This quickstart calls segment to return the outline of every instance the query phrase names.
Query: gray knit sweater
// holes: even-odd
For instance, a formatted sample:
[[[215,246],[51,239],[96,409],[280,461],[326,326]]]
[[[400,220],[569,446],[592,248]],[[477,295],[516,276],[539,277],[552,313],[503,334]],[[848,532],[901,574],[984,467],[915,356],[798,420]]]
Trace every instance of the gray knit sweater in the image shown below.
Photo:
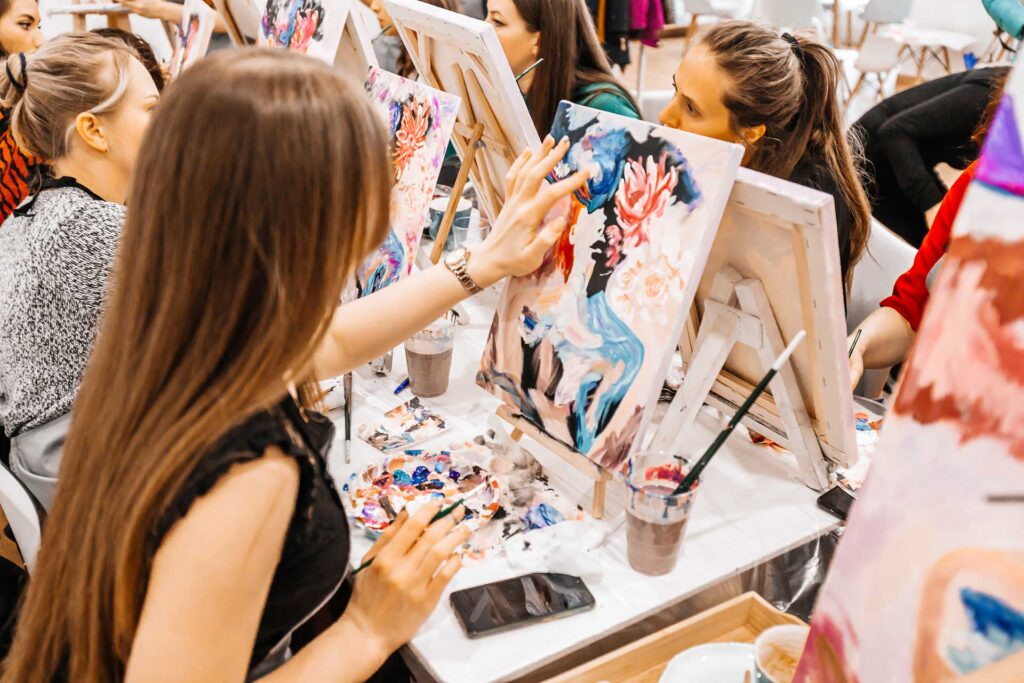
[[[125,214],[124,206],[92,198],[84,190],[73,187],[42,190],[27,215],[11,215],[0,227],[0,423],[10,437],[70,412],[95,336],[106,284]]]

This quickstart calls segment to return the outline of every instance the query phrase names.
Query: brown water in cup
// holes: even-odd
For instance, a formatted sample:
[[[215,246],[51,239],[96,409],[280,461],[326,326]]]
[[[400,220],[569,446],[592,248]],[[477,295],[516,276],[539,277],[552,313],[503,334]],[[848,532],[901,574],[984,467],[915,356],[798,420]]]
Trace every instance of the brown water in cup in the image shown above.
[[[670,572],[676,565],[680,544],[688,519],[688,514],[679,520],[674,516],[663,520],[652,521],[649,514],[642,518],[628,509],[626,513],[627,529],[627,555],[630,566],[637,571],[649,575],[661,575]],[[659,495],[667,495],[672,493],[672,488],[659,486],[649,486],[643,488],[644,492]]]
[[[414,395],[421,397],[435,397],[444,394],[448,389],[453,349],[450,345],[446,350],[435,353],[420,353],[409,349],[408,344],[405,350],[408,372],[410,381],[409,388]]]

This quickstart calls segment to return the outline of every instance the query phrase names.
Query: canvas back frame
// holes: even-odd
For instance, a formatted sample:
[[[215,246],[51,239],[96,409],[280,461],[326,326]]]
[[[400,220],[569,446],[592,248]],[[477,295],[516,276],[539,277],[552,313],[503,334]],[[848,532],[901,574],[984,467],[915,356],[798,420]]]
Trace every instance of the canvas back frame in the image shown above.
[[[790,359],[804,403],[825,458],[844,467],[858,460],[846,344],[846,326],[834,200],[830,195],[741,167],[727,205],[698,290],[691,316],[680,344],[684,366],[690,361],[703,307],[716,274],[728,265],[745,277],[762,281],[783,339],[790,340],[803,328],[809,336]],[[764,371],[756,352],[739,344],[731,353],[707,400],[729,414],[746,399]],[[743,423],[774,440],[785,442],[785,429],[773,396],[765,391]]]
[[[517,156],[528,148],[538,148],[540,140],[520,91],[492,26],[485,22],[414,0],[386,0],[386,8],[421,78],[430,86],[460,97],[462,102],[452,139],[462,161],[473,156],[469,176],[477,192],[483,211],[493,220],[500,211],[505,199],[505,176]],[[483,125],[483,131],[474,156],[469,154],[470,139],[477,124]]]

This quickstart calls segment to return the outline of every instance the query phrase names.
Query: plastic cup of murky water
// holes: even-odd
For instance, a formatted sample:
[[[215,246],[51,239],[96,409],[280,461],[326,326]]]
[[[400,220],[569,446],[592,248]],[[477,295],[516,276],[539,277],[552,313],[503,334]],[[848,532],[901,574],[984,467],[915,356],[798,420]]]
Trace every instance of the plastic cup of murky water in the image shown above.
[[[423,330],[417,333],[405,342],[405,352],[410,383],[409,388],[414,395],[421,397],[435,397],[445,393],[449,383],[455,327],[447,316],[439,319]]]
[[[676,565],[681,543],[699,484],[695,484],[689,491],[677,494],[673,493],[689,468],[688,463],[681,457],[658,451],[638,452],[630,461],[626,475],[627,495],[626,515],[627,527],[627,553],[629,564],[634,570],[647,575],[661,575],[670,572]]]

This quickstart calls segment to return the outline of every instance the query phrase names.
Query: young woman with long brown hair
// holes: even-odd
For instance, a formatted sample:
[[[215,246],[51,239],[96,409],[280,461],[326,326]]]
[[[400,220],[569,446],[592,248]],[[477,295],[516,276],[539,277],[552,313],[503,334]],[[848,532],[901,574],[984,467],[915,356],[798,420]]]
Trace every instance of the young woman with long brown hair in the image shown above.
[[[0,225],[0,394],[0,424],[12,441],[11,468],[47,508],[51,503],[71,406],[83,375],[96,332],[113,257],[124,218],[124,202],[143,133],[159,97],[155,84],[128,44],[91,34],[71,34],[56,37],[32,54],[11,54],[0,73],[0,101],[11,110],[12,132],[22,148],[31,155],[50,160],[50,174],[34,197]]]
[[[559,101],[565,100],[631,118],[640,118],[639,108],[630,94],[616,81],[584,0],[489,0],[487,21],[492,24],[513,72],[521,77],[518,84],[524,95],[536,129],[543,135],[550,130]],[[540,59],[544,60],[527,73],[523,73]]]
[[[837,94],[842,73],[840,61],[828,47],[813,38],[788,34],[752,22],[732,21],[716,24],[685,56],[674,77],[675,97],[659,116],[663,125],[744,145],[747,149],[743,166],[827,192],[834,197],[837,216],[842,279],[848,289],[852,278],[852,267],[865,251],[870,231],[870,206],[858,173],[852,145],[845,132]]]
[[[30,183],[34,181],[39,172],[41,160],[24,152],[15,141],[10,129],[10,110],[0,108],[0,221],[4,220],[28,196]],[[0,59],[6,59],[10,54],[30,53],[37,49],[44,41],[40,26],[39,8],[36,0],[0,0]]]
[[[368,361],[423,327],[480,287],[535,269],[566,226],[562,218],[542,224],[550,207],[586,182],[584,173],[553,185],[544,181],[569,146],[547,140],[538,151],[520,156],[507,179],[507,202],[485,243],[372,295],[337,309],[343,285],[387,231],[391,179],[385,132],[361,89],[319,61],[286,51],[247,49],[217,53],[186,72],[163,100],[139,158],[104,324],[77,400],[55,505],[47,521],[40,555],[3,675],[11,683],[59,679],[79,682],[239,680],[267,675],[266,681],[363,681],[420,627],[460,564],[453,552],[466,536],[450,517],[430,525],[436,505],[397,520],[371,550],[376,562],[356,577],[351,599],[341,618],[284,664],[290,633],[333,594],[348,572],[348,531],[344,510],[325,467],[332,426],[305,401],[309,378],[334,376]]]

